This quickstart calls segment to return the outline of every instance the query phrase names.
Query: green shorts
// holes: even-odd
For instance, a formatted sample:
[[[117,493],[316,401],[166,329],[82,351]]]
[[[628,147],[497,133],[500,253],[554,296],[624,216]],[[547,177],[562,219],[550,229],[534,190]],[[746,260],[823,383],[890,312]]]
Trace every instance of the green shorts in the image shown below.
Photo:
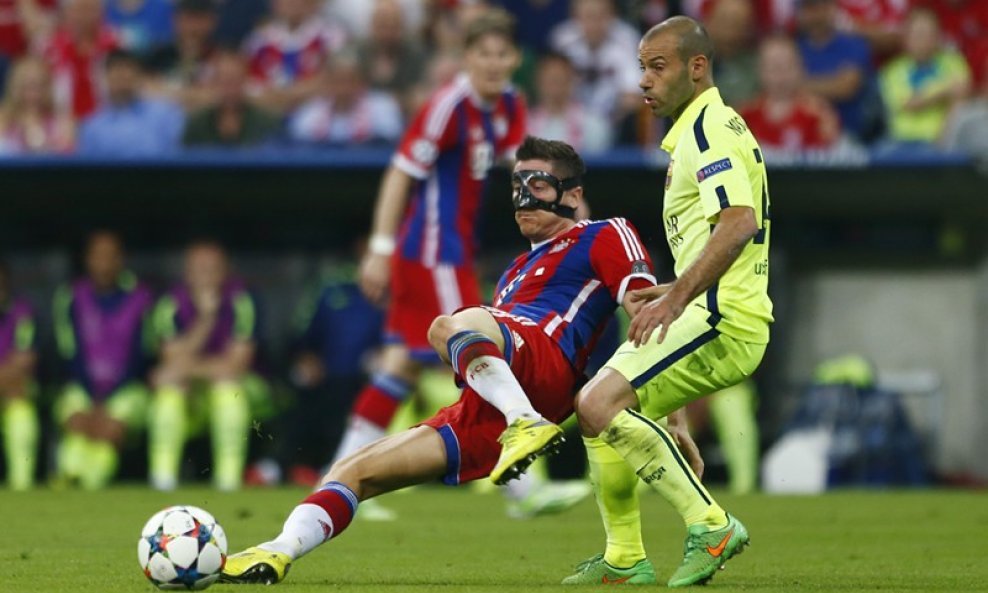
[[[691,304],[671,326],[661,344],[655,342],[657,332],[653,333],[649,343],[639,347],[630,342],[625,342],[605,365],[622,374],[635,389],[643,414],[653,419],[661,418],[696,399],[740,382],[752,374],[762,359],[767,345],[744,342],[720,333],[708,324],[709,312],[699,305]]]

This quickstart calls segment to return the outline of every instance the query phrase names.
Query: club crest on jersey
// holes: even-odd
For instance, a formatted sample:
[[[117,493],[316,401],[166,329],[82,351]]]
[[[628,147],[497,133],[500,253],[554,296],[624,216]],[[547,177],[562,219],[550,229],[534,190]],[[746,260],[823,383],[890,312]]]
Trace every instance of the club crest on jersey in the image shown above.
[[[566,249],[574,243],[571,239],[566,239],[557,243],[550,249],[548,253],[552,254],[560,252]]]
[[[506,119],[502,116],[498,116],[493,119],[492,124],[494,132],[497,137],[504,137],[507,133],[508,127],[508,123]]]
[[[725,158],[704,167],[697,172],[696,176],[699,183],[714,175],[721,172],[732,169],[732,164],[729,158]]]
[[[471,126],[470,131],[471,139],[474,141],[478,141],[483,140],[484,136],[483,130],[478,126]]]

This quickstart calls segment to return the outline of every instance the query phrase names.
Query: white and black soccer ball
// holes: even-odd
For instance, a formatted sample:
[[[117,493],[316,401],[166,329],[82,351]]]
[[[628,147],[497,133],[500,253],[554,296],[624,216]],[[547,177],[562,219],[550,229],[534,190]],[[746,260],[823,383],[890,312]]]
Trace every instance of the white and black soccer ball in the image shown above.
[[[202,590],[218,579],[226,560],[227,550],[227,539],[224,531],[211,514],[196,506],[173,506],[162,510],[151,517],[144,526],[138,544],[138,559],[142,570],[149,580],[161,589],[174,590]]]

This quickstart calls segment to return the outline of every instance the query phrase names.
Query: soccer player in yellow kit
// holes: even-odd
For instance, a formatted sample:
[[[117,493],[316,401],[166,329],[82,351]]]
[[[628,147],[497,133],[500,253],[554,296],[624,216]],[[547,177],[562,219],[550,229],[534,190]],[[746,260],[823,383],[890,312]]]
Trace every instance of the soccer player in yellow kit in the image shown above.
[[[656,117],[670,117],[675,121],[661,145],[672,156],[666,178],[663,215],[666,235],[675,261],[676,281],[635,292],[636,298],[647,302],[631,322],[627,341],[578,395],[576,408],[587,446],[592,479],[607,533],[607,551],[583,563],[564,583],[654,583],[654,572],[642,548],[635,474],[661,494],[683,518],[688,531],[683,562],[668,581],[671,588],[706,582],[732,556],[740,552],[750,539],[741,521],[724,511],[702,485],[691,465],[702,472],[702,461],[685,425],[683,405],[750,377],[762,359],[769,337],[772,305],[768,295],[769,202],[765,167],[759,147],[742,118],[723,102],[712,80],[712,43],[701,25],[688,17],[672,17],[648,31],[639,45],[644,100]],[[516,434],[506,442],[503,457],[530,460],[536,446],[526,451],[527,435]],[[665,416],[666,429],[656,422]]]

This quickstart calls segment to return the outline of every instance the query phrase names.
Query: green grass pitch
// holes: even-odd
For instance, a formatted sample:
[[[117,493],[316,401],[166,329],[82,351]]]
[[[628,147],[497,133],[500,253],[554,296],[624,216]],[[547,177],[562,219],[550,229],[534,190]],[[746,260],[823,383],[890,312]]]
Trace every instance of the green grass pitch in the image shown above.
[[[817,497],[728,496],[720,492],[721,502],[746,522],[754,543],[707,586],[710,591],[988,591],[988,494],[973,492],[846,492]],[[478,494],[465,489],[430,487],[388,496],[383,499],[401,513],[399,521],[385,524],[356,521],[345,534],[294,565],[287,581],[277,588],[287,593],[327,592],[573,591],[556,584],[577,561],[602,550],[603,537],[593,501],[588,500],[566,514],[526,521],[506,519],[503,501],[497,493]],[[194,504],[210,510],[227,530],[232,552],[276,534],[285,515],[305,493],[296,489],[253,490],[223,495],[206,489],[189,489],[171,493],[156,493],[134,486],[96,493],[39,491],[25,494],[0,492],[0,592],[22,593],[153,592],[138,568],[135,543],[145,519],[168,504]],[[684,529],[659,497],[650,494],[642,496],[646,546],[660,579],[668,576],[680,559]],[[231,585],[215,585],[212,591],[232,590]],[[259,587],[239,587],[232,591],[245,592]]]

